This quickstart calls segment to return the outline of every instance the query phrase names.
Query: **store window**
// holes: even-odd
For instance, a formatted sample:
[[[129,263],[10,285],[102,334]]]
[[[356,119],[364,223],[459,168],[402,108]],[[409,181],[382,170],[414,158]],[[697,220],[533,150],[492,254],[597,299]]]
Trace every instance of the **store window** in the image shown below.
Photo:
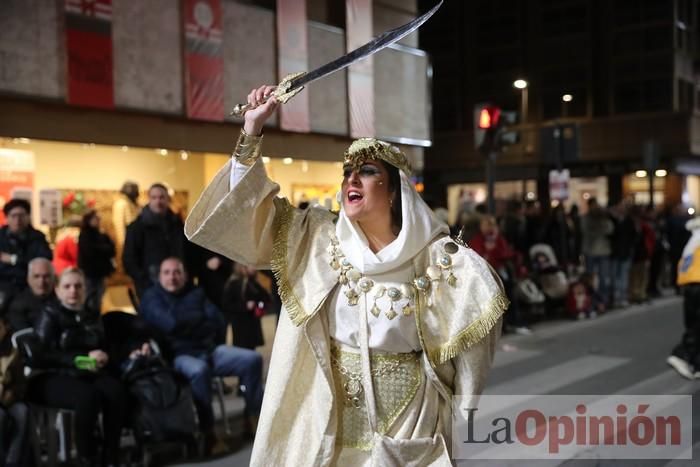
[[[649,204],[651,199],[649,191],[649,183],[648,174],[643,170],[638,170],[636,173],[627,175],[623,178],[623,192],[626,197],[632,200],[636,205],[645,206]],[[658,206],[663,205],[665,198],[664,194],[665,188],[665,175],[663,176],[655,176],[653,182],[653,197],[654,205]]]

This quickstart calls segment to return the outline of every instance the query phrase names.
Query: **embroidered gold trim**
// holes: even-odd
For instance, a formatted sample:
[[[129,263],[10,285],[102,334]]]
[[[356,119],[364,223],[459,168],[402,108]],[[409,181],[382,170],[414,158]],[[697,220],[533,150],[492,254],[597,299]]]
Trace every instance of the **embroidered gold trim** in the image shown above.
[[[423,374],[420,367],[420,353],[407,353],[385,354],[371,354],[372,379],[375,390],[379,423],[377,429],[380,434],[386,434],[409,406],[423,383]],[[361,373],[360,355],[353,352],[343,351],[333,344],[332,349],[332,365],[337,394],[345,394],[349,388],[357,391],[357,401],[348,404],[344,398],[336,397],[339,412],[337,443],[343,446],[366,450],[372,449],[372,435],[369,425],[362,388],[356,388],[354,383]]]
[[[344,164],[350,166],[356,171],[362,164],[368,160],[382,160],[388,163],[402,171],[407,175],[411,176],[411,167],[405,154],[397,147],[383,141],[372,138],[359,138],[353,142],[349,148],[344,152]]]
[[[287,266],[288,243],[288,236],[293,212],[293,208],[287,199],[283,198],[276,203],[276,212],[273,224],[275,235],[272,251],[271,266],[274,275],[278,285],[279,296],[287,311],[290,318],[294,325],[299,326],[305,323],[311,317],[304,309],[289,282]]]
[[[482,313],[478,319],[473,322],[448,342],[434,350],[430,350],[428,354],[430,361],[437,365],[445,362],[453,358],[461,352],[469,349],[483,338],[488,335],[492,328],[499,320],[508,307],[510,303],[503,293],[499,293],[490,303],[487,310]]]

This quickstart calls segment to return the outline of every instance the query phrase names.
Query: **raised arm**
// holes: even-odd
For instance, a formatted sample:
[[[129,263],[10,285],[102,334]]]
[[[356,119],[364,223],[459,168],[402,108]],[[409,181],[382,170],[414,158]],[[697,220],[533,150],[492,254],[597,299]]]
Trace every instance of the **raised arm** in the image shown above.
[[[264,268],[269,267],[273,241],[273,224],[276,212],[275,199],[280,187],[268,178],[261,160],[262,127],[279,105],[274,97],[263,103],[264,99],[274,90],[274,86],[262,86],[249,93],[248,102],[258,107],[245,113],[245,123],[231,160],[218,173],[202,194],[189,215],[185,225],[185,233],[190,240],[208,249],[222,254],[238,262]]]

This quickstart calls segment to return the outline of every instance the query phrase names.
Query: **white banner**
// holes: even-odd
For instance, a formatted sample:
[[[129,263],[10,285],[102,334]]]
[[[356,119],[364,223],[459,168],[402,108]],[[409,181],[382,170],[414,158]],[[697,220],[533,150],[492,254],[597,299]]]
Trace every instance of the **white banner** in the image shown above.
[[[562,201],[569,199],[569,189],[570,173],[569,169],[564,169],[560,171],[555,170],[549,171],[549,181],[550,199]]]

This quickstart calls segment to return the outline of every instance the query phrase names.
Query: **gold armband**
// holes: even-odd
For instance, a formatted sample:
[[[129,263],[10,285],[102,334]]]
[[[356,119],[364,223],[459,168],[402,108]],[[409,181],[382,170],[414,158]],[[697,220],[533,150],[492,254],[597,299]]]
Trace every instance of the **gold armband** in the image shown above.
[[[246,166],[252,166],[261,154],[261,143],[263,136],[258,136],[248,135],[242,128],[236,147],[232,155],[238,162]]]

